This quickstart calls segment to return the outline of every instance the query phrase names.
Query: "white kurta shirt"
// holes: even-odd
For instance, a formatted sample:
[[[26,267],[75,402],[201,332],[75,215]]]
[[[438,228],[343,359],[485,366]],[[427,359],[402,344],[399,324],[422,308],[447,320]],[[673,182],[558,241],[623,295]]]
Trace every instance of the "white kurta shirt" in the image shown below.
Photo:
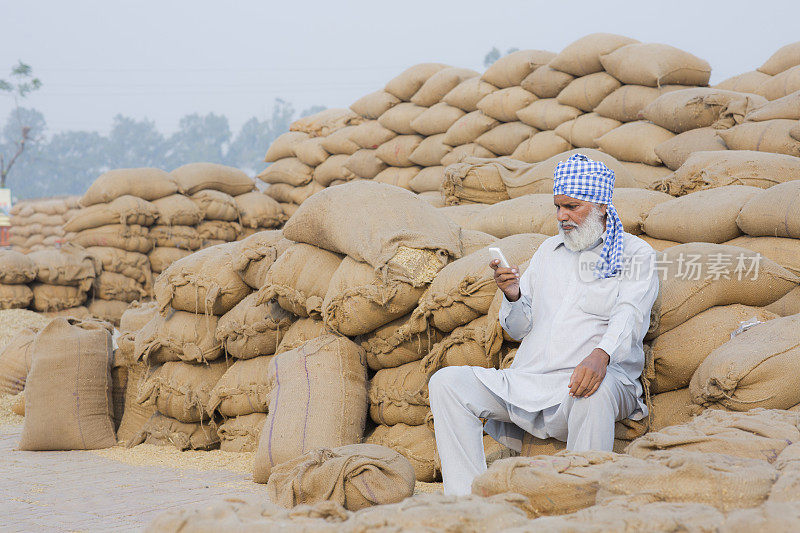
[[[627,270],[611,278],[595,279],[584,263],[581,274],[581,253],[568,250],[560,235],[549,238],[540,245],[520,279],[520,298],[512,303],[504,297],[499,313],[500,323],[511,337],[522,341],[511,366],[502,370],[474,368],[476,375],[495,394],[508,403],[510,417],[516,426],[540,438],[547,438],[546,417],[567,397],[569,380],[575,367],[596,348],[601,348],[611,356],[607,372],[620,381],[638,400],[638,408],[628,416],[636,421],[647,416],[647,408],[642,398],[642,387],[639,379],[644,367],[643,340],[649,326],[650,311],[658,293],[659,282],[654,268],[655,252],[644,240],[624,232],[623,264],[628,264]],[[520,438],[519,429],[493,419],[486,424],[486,431],[496,437]],[[602,238],[589,251],[599,255],[603,244]]]

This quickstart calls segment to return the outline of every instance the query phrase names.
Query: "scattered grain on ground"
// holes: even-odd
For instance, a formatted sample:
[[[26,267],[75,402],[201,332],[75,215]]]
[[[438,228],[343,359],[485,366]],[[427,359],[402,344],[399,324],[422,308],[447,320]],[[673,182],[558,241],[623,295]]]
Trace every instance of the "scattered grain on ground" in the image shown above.
[[[120,462],[137,466],[159,466],[183,469],[208,470],[223,470],[242,473],[251,473],[253,468],[254,452],[224,452],[219,450],[205,451],[180,451],[176,448],[169,446],[160,446],[149,444],[141,444],[131,448],[116,446],[111,448],[93,451],[97,455]]]
[[[10,309],[8,310],[0,310],[0,351],[23,329],[30,326],[43,327],[49,323],[50,319],[41,314],[32,311],[21,309]]]
[[[24,417],[18,415],[13,412],[12,408],[19,398],[15,395],[0,395],[0,426],[21,425],[24,421]]]

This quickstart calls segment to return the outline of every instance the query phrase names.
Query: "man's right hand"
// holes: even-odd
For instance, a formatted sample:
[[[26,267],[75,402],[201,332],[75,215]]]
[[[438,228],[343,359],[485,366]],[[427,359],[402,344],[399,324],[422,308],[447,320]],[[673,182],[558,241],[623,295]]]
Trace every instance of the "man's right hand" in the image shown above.
[[[512,302],[517,301],[520,297],[520,290],[519,281],[520,279],[518,267],[514,266],[507,268],[499,267],[499,260],[496,259],[490,262],[490,266],[494,271],[494,279],[498,287],[505,295],[508,300]]]

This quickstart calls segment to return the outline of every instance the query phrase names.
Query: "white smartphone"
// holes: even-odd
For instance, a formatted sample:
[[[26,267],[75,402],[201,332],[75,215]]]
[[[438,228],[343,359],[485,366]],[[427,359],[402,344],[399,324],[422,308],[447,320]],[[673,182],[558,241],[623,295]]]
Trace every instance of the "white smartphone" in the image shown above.
[[[489,247],[489,251],[493,260],[499,260],[499,266],[506,268],[510,268],[510,265],[504,255],[502,251],[498,248],[494,247]]]

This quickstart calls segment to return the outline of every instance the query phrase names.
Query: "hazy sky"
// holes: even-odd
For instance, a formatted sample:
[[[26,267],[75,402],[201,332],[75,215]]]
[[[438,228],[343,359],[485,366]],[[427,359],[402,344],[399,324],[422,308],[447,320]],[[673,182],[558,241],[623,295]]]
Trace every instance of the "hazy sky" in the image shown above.
[[[662,42],[685,49],[711,62],[713,83],[760,66],[777,48],[800,39],[800,0],[587,1],[407,0],[398,2],[360,1],[154,0],[76,0],[70,1],[0,0],[0,78],[20,59],[32,65],[45,86],[25,103],[44,112],[51,132],[68,129],[108,130],[115,113],[155,120],[161,131],[172,132],[184,114],[213,112],[227,114],[235,131],[249,116],[267,117],[275,97],[281,97],[300,109],[316,104],[344,108],[362,95],[379,88],[404,68],[419,62],[436,61],[483,71],[482,59],[491,46],[559,50],[584,34],[601,31],[624,34],[646,42]],[[12,102],[0,94],[0,122],[5,121]]]

